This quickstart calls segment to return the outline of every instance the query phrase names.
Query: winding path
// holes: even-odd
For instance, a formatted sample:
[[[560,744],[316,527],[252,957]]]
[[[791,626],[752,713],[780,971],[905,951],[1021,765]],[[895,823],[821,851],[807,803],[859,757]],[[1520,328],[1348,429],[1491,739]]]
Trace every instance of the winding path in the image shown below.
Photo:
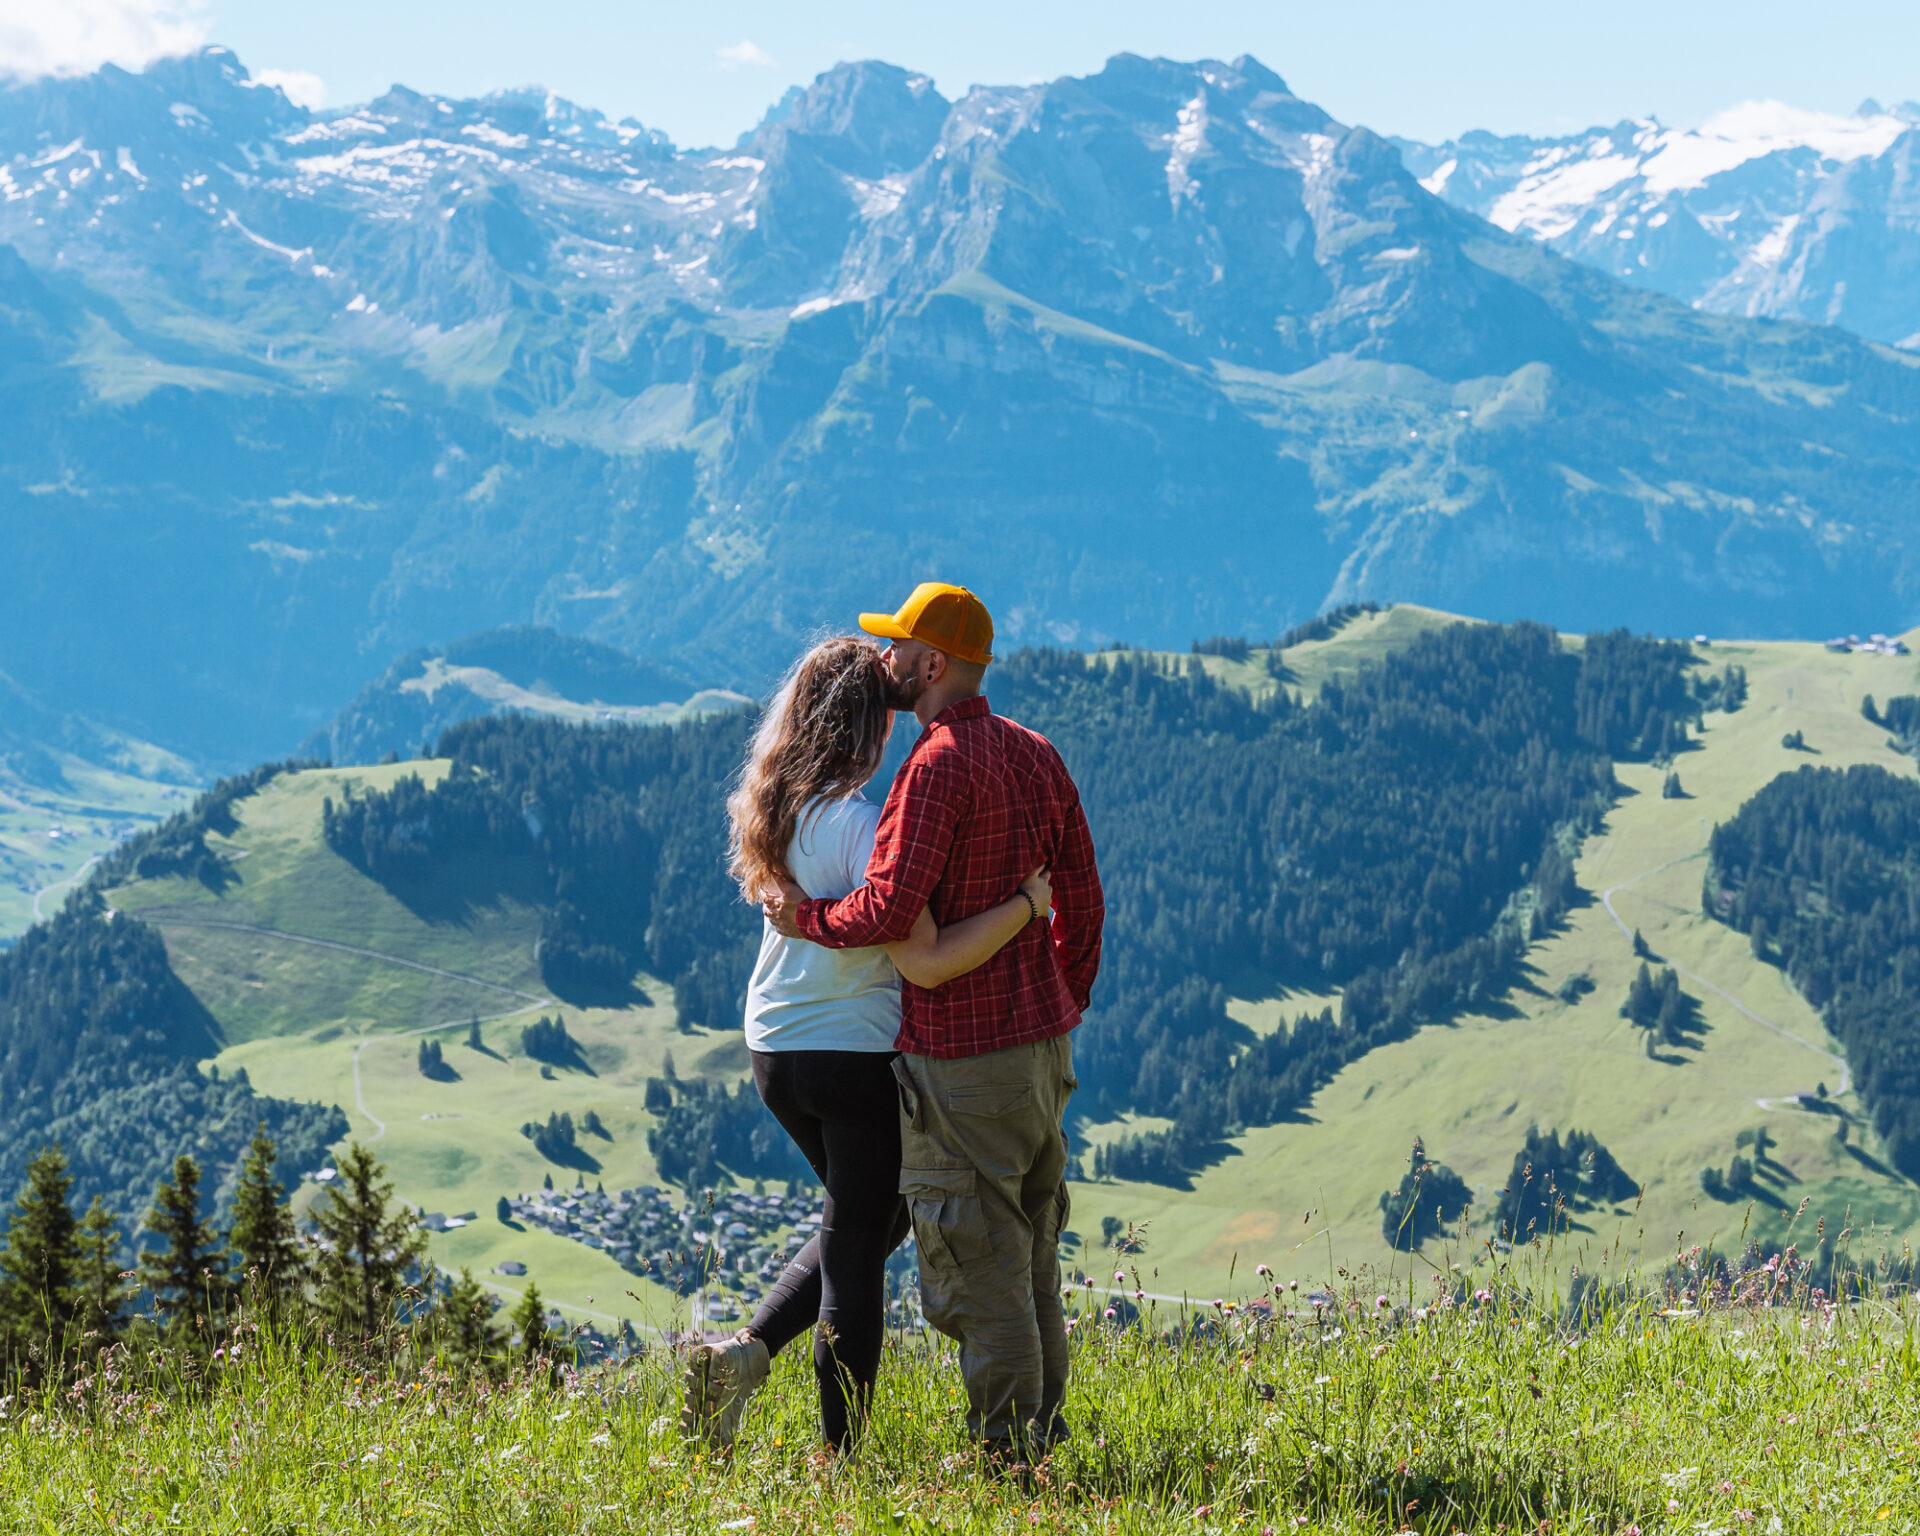
[[[173,915],[158,915],[141,919],[159,927],[181,927],[238,932],[340,953],[467,984],[519,1000],[520,1006],[480,1018],[480,1022],[492,1022],[554,1005],[556,1000],[470,975],[362,947],[295,934],[262,925]],[[366,1105],[362,1088],[361,1055],[369,1045],[437,1032],[470,1021],[462,1018],[369,1036],[356,1045],[351,1058],[356,1107],[361,1115],[377,1128],[368,1141],[378,1141],[389,1129]]]
[[[1793,1031],[1761,1015],[1732,994],[1677,962],[1666,960],[1667,964],[1682,977],[1716,995],[1743,1016],[1782,1037],[1799,1044],[1835,1067],[1839,1074],[1838,1095],[1844,1095],[1851,1090],[1851,1072],[1845,1060]],[[1634,931],[1613,906],[1613,896],[1672,867],[1704,856],[1704,849],[1668,861],[1608,888],[1601,895],[1602,906],[1630,942]],[[1781,1100],[1761,1097],[1754,1100],[1761,1108],[1772,1111],[1784,1110],[1789,1106]]]
[[[36,923],[44,920],[41,904],[42,898],[55,892],[68,889],[80,882],[101,859],[101,855],[93,855],[72,874],[60,881],[47,885],[34,893],[32,904],[32,921]]]

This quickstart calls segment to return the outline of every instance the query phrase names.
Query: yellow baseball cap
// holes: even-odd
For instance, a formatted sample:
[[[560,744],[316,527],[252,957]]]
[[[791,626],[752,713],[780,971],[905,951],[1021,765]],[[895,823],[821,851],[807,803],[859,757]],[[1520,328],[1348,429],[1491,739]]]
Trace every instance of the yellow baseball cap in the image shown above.
[[[861,613],[859,626],[869,634],[892,640],[913,639],[963,661],[983,665],[992,662],[993,622],[984,604],[968,588],[939,582],[924,582],[917,586],[896,614]]]

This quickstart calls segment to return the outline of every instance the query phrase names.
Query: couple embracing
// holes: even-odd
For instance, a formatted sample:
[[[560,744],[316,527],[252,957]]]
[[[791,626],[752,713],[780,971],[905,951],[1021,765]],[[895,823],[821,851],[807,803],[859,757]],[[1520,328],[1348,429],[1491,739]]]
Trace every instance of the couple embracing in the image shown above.
[[[1038,1460],[1067,1429],[1060,1411],[1069,1370],[1057,1253],[1068,1210],[1064,1108],[1075,1085],[1069,1041],[1098,969],[1103,906],[1092,846],[1076,788],[1046,738],[992,713],[981,691],[994,640],[989,612],[966,588],[924,582],[896,614],[862,614],[861,628],[890,642],[885,649],[852,635],[824,641],[799,658],[766,709],[729,806],[733,876],[765,912],[764,938],[748,991],[745,1025],[757,1090],[825,1186],[822,1226],[775,1283],[749,1325],[733,1338],[695,1349],[688,1364],[683,1428],[718,1450],[731,1445],[747,1402],[779,1350],[811,1327],[824,1439],[839,1454],[856,1448],[883,1350],[886,1258],[914,1231],[925,1320],[958,1342],[971,1433],[1007,1463]],[[880,766],[896,710],[913,712],[923,729],[880,808],[860,792]]]

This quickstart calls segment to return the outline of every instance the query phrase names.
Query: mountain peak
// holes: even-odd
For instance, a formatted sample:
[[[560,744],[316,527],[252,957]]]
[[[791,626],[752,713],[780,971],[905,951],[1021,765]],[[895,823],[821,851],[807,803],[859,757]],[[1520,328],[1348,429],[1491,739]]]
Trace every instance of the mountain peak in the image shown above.
[[[937,140],[950,106],[926,75],[875,59],[835,64],[796,95],[791,90],[751,139],[764,149],[771,148],[771,140],[796,134],[833,143],[832,162],[844,170],[864,177],[876,177],[919,164]]]
[[[1234,59],[1229,67],[1257,89],[1278,95],[1290,97],[1295,95],[1284,79],[1250,54],[1241,54]]]

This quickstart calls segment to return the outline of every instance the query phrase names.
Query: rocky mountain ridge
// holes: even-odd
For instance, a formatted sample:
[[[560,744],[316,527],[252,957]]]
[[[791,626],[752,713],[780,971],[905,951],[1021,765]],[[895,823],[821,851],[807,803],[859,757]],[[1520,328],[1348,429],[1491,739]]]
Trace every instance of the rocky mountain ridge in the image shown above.
[[[0,89],[0,324],[8,333],[0,386],[23,429],[0,452],[0,554],[19,590],[0,616],[0,664],[31,689],[113,724],[231,762],[288,750],[396,654],[497,624],[547,624],[752,692],[806,634],[936,573],[969,581],[992,602],[1007,642],[1182,644],[1205,633],[1273,634],[1331,602],[1376,596],[1585,627],[1812,635],[1903,626],[1920,597],[1902,490],[1920,464],[1917,362],[1834,330],[1723,319],[1634,290],[1433,196],[1380,136],[1342,125],[1259,63],[1116,58],[1095,75],[943,99],[924,76],[873,61],[829,70],[730,150],[693,150],[539,92],[453,102],[398,89],[363,107],[316,117],[255,82],[227,50],[150,68]]]

